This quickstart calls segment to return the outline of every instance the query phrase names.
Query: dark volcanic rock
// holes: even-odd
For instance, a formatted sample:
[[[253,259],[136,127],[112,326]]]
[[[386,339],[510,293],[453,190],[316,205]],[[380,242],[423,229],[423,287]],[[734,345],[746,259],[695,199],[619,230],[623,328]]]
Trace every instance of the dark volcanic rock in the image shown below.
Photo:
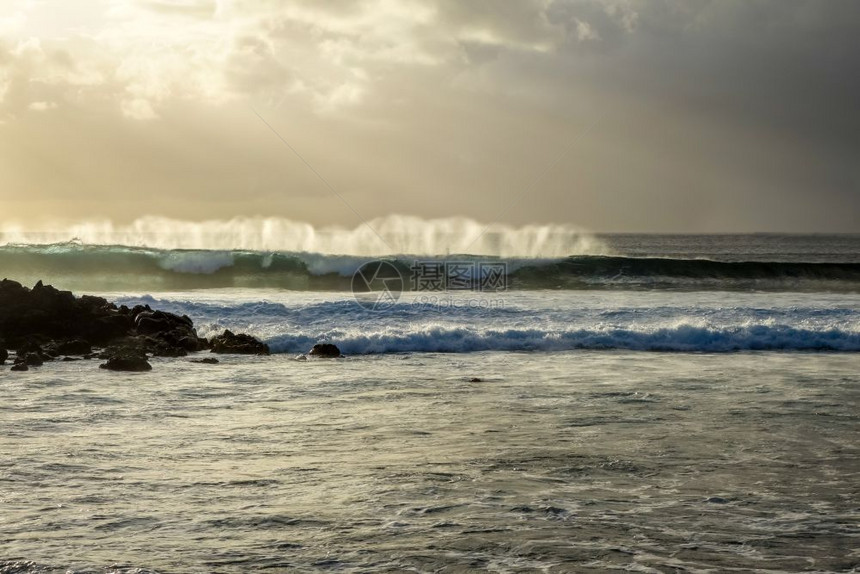
[[[170,313],[161,311],[143,310],[137,312],[134,318],[135,329],[138,334],[145,335],[161,342],[160,349],[169,347],[181,350],[174,352],[158,352],[162,356],[184,356],[187,351],[198,351],[207,348],[207,342],[199,338],[190,318],[184,315],[180,316]]]
[[[121,314],[117,311],[112,309],[107,309],[101,311],[81,332],[87,339],[96,344],[105,344],[117,338],[128,334],[133,328],[133,320],[131,316]]]
[[[223,354],[245,354],[270,355],[269,347],[254,337],[246,334],[235,334],[226,329],[223,334],[212,338],[210,342],[211,346],[211,352]]]
[[[135,338],[140,342],[140,346],[147,352],[154,356],[165,357],[181,357],[187,355],[187,351],[182,347],[169,342],[162,339],[148,336],[144,336]]]
[[[311,356],[322,358],[337,358],[341,356],[341,353],[339,349],[336,345],[328,343],[322,343],[320,344],[315,344],[308,354]]]
[[[235,334],[227,330],[211,342],[198,336],[190,317],[152,309],[147,305],[117,306],[103,298],[89,295],[75,297],[71,292],[58,290],[39,281],[31,290],[12,280],[5,279],[0,282],[0,365],[8,359],[7,348],[16,350],[16,363],[21,369],[54,359],[67,360],[69,355],[93,358],[93,345],[104,349],[98,356],[107,361],[100,367],[113,370],[151,370],[146,356],[178,357],[210,348],[214,353],[227,353],[269,355],[268,345],[247,334]],[[335,354],[324,352],[311,353],[320,356],[340,356],[335,347]]]
[[[130,352],[146,354],[147,353],[161,357],[179,357],[188,355],[186,350],[179,346],[175,346],[162,339],[149,336],[127,336],[115,340],[99,354],[99,358],[105,359],[115,354]]]
[[[136,372],[152,370],[152,367],[148,361],[146,354],[130,350],[125,350],[116,353],[109,356],[106,363],[100,365],[100,368],[117,371],[129,371]]]
[[[114,305],[99,297],[85,296],[77,299],[70,291],[62,291],[38,282],[31,290],[14,281],[4,279],[0,284],[0,338],[4,338],[9,346],[16,348],[25,342],[33,340],[43,343],[58,340],[81,339],[100,344],[125,333],[131,328],[131,318],[121,316]]]
[[[9,369],[12,371],[28,371],[29,369],[28,365],[25,363],[16,363]]]
[[[142,311],[135,316],[134,321],[136,330],[140,334],[153,334],[171,331],[175,329],[192,329],[193,326],[191,320],[186,316],[181,317],[171,313],[160,311]]]
[[[47,346],[46,351],[56,356],[61,355],[86,355],[92,352],[92,347],[90,343],[81,339],[72,339]]]
[[[119,307],[103,298],[89,295],[76,298],[70,291],[62,291],[39,282],[30,290],[15,281],[4,279],[0,284],[0,340],[5,340],[9,347],[18,350],[18,357],[33,352],[45,360],[65,355],[90,355],[93,346],[115,346],[129,337],[138,336],[144,340],[132,347],[157,356],[177,357],[186,355],[190,351],[200,351],[208,348],[208,341],[199,337],[190,318],[152,309],[148,306]]]
[[[15,349],[18,357],[28,354],[35,354],[45,359],[51,358],[50,356],[42,347],[39,343],[31,339],[27,339],[22,341]]]
[[[194,359],[189,362],[195,363],[204,364],[218,364],[219,360],[215,358],[204,358],[202,359]]]
[[[27,353],[21,354],[19,353],[15,361],[15,364],[24,364],[30,366],[39,366],[43,365],[44,361],[42,357],[37,353]]]

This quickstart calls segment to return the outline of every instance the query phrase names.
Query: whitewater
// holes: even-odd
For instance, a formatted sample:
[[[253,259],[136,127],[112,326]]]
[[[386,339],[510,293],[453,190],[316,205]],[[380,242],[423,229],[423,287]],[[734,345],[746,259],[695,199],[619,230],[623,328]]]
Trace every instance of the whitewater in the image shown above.
[[[209,353],[174,359],[154,357],[149,374],[106,372],[93,361],[51,362],[22,374],[0,369],[0,503],[0,571],[14,574],[224,572],[578,572],[635,571],[852,572],[860,563],[860,415],[860,235],[591,235],[564,225],[499,229],[466,220],[373,222],[389,248],[367,227],[316,229],[282,221],[244,220],[187,225],[151,217],[127,226],[84,224],[50,232],[5,230],[0,247],[0,274],[32,285],[37,280],[131,306],[141,304],[191,317],[200,335],[212,336],[226,329],[254,334],[272,347],[270,357],[220,356],[218,365],[192,363]],[[503,265],[504,289],[427,291],[413,287],[410,274],[416,265]],[[402,289],[376,308],[353,291],[355,270],[371,260],[384,260],[402,275]],[[336,343],[346,356],[335,360],[296,360],[316,342]]]
[[[7,224],[0,233],[0,244],[50,244],[72,242],[90,245],[117,245],[163,249],[185,249],[267,251],[369,257],[403,254],[438,255],[448,253],[528,257],[560,257],[580,253],[605,254],[605,247],[589,233],[572,225],[531,225],[516,227],[497,223],[487,224],[463,217],[428,219],[399,215],[390,215],[370,220],[351,228],[340,226],[316,226],[280,217],[239,217],[228,220],[186,221],[154,216],[143,216],[126,225],[117,225],[110,221],[91,221],[71,224],[55,223],[36,227]]]
[[[479,351],[565,351],[579,349],[724,352],[749,350],[860,351],[860,296],[853,294],[817,294],[813,300],[801,294],[700,292],[528,291],[479,295],[471,292],[438,294],[404,293],[396,304],[382,311],[360,307],[350,293],[269,292],[262,301],[257,290],[216,290],[191,297],[181,293],[135,296],[119,293],[102,293],[106,297],[131,307],[139,304],[193,317],[201,336],[213,336],[227,328],[256,334],[277,353],[301,354],[318,342],[336,343],[344,353],[355,355],[381,353],[426,352],[465,353]]]

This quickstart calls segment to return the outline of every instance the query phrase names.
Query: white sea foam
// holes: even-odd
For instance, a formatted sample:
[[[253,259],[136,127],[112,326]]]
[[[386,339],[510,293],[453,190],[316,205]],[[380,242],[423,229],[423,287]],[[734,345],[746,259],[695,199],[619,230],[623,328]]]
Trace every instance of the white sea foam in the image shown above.
[[[401,302],[384,311],[369,311],[359,306],[349,295],[296,293],[277,295],[281,301],[240,300],[212,295],[207,300],[177,301],[149,297],[119,299],[128,306],[140,303],[193,317],[201,335],[212,336],[226,328],[248,332],[265,340],[275,352],[298,353],[307,351],[313,344],[325,341],[336,343],[346,354],[409,352],[550,351],[615,349],[641,351],[714,352],[765,350],[797,350],[860,351],[860,314],[856,295],[817,295],[815,300],[803,299],[799,306],[797,294],[677,293],[580,293],[540,291],[508,294],[491,300],[499,305],[481,305],[492,301],[467,295],[433,304],[422,303],[423,298],[405,296]]]
[[[6,225],[0,233],[0,244],[23,243],[57,243],[73,241],[96,245],[123,245],[170,249],[240,250],[303,252],[367,257],[396,254],[426,255],[467,254],[507,257],[554,258],[582,254],[608,254],[608,248],[586,231],[570,225],[531,225],[516,227],[499,224],[488,225],[466,218],[423,219],[410,216],[389,215],[351,228],[331,226],[321,227],[277,217],[257,217],[193,222],[154,216],[142,217],[127,225],[115,224],[109,221],[94,221],[36,229],[28,229]]]
[[[759,325],[747,327],[705,328],[692,325],[680,325],[673,328],[649,329],[598,328],[565,330],[529,329],[477,329],[469,327],[425,327],[409,331],[393,332],[387,329],[369,333],[349,332],[332,332],[321,338],[299,334],[280,335],[267,340],[274,352],[300,352],[321,341],[333,338],[345,354],[391,353],[396,352],[433,352],[456,353],[484,351],[530,351],[613,350],[689,352],[722,352],[764,350],[797,351],[801,350],[860,351],[860,334],[834,329],[821,331],[791,327],[786,325]]]

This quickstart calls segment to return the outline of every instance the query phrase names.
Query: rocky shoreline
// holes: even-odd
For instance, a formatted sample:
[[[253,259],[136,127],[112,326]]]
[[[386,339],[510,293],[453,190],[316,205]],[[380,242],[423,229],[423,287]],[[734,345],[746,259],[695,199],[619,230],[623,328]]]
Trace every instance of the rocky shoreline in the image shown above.
[[[9,279],[0,281],[0,366],[12,361],[11,371],[26,371],[50,361],[67,361],[91,359],[104,360],[98,367],[118,371],[151,371],[149,357],[182,357],[191,352],[208,351],[221,354],[269,355],[270,351],[267,345],[250,335],[225,330],[223,334],[207,339],[198,335],[191,318],[153,309],[149,305],[119,306],[101,297],[86,295],[77,297],[71,292],[57,289],[40,281],[31,289]],[[195,361],[207,363],[218,362],[214,358]]]

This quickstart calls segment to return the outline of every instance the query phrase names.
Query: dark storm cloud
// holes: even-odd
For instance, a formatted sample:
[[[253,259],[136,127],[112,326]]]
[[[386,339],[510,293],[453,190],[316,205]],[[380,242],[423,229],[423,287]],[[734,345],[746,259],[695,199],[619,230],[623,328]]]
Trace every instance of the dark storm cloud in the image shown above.
[[[17,2],[0,15],[0,137],[4,166],[0,192],[27,214],[51,212],[71,195],[124,187],[126,202],[143,204],[154,195],[174,199],[161,214],[197,218],[265,210],[323,223],[351,214],[319,211],[309,198],[318,184],[249,112],[253,104],[372,216],[398,211],[427,216],[463,214],[487,221],[500,216],[512,222],[569,221],[593,228],[621,230],[858,230],[860,101],[860,2],[849,0],[629,0],[425,1],[124,0],[60,14],[34,3]],[[73,145],[72,124],[87,133],[92,145]],[[105,168],[87,171],[93,151],[103,154]],[[118,218],[123,209],[101,203],[100,214]],[[133,185],[127,185],[115,166],[124,166]]]

